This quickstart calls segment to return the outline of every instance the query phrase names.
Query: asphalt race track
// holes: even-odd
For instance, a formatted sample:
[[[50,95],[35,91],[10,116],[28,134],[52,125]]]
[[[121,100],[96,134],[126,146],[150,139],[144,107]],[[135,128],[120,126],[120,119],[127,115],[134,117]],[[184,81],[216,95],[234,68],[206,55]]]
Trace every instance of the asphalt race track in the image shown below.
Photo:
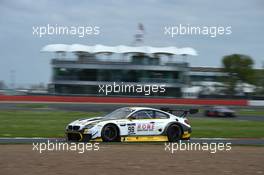
[[[32,110],[43,111],[41,110],[48,111],[52,110],[51,111],[57,110],[62,111],[74,111],[95,112],[110,112],[116,109],[121,107],[134,106],[141,106],[159,108],[164,107],[168,107],[175,109],[187,109],[194,108],[203,109],[206,107],[202,106],[190,106],[184,105],[186,106],[180,105],[163,105],[155,104],[157,105],[150,104],[152,105],[142,104],[116,104],[94,103],[45,103],[47,106],[47,108],[32,108],[20,107],[19,104],[24,104],[26,103],[16,102],[11,103],[4,102],[0,102],[0,110]],[[264,121],[264,116],[248,116],[244,115],[242,116],[238,116],[234,118],[227,118],[225,119],[234,120],[243,120],[260,121]],[[205,117],[202,112],[188,117]],[[241,109],[239,108],[248,109],[252,109],[252,107],[247,107],[243,106],[243,107],[236,106],[231,108],[236,109]],[[254,109],[258,110],[263,108],[259,107],[254,107]]]

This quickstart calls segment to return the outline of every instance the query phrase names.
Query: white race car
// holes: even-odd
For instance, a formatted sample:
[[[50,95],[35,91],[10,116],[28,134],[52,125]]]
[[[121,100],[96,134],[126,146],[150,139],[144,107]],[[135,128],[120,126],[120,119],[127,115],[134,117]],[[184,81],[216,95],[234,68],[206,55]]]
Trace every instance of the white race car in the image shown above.
[[[161,110],[152,108],[142,107],[124,107],[116,110],[102,117],[89,118],[85,119],[81,119],[71,122],[66,128],[66,139],[69,141],[82,141],[86,142],[91,141],[117,142],[124,141],[166,141],[175,142],[182,139],[190,139],[191,127],[188,120],[185,116],[189,113],[192,114],[198,112],[198,109],[185,110],[181,110],[182,112],[181,116],[172,115],[173,111],[180,111],[178,110],[171,110],[168,108],[164,108]]]

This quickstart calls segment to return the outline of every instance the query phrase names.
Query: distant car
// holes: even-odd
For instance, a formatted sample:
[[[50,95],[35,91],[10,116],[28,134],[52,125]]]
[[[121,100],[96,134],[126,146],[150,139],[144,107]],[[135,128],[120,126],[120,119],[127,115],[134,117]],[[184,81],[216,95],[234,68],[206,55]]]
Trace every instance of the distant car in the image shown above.
[[[85,142],[100,139],[105,142],[116,142],[125,141],[132,137],[138,138],[142,136],[147,137],[151,140],[155,141],[154,138],[156,136],[167,136],[169,142],[175,142],[182,139],[190,139],[191,127],[187,118],[186,117],[187,114],[192,114],[198,112],[198,109],[182,110],[182,115],[176,116],[170,112],[175,111],[168,108],[161,110],[152,108],[142,107],[125,107],[116,110],[102,117],[89,118],[76,120],[67,125],[65,130],[66,134],[66,139],[69,141],[83,141]]]
[[[234,110],[227,108],[229,107],[221,106],[216,106],[212,107],[208,109],[205,110],[205,116],[212,117],[235,117],[236,115]]]

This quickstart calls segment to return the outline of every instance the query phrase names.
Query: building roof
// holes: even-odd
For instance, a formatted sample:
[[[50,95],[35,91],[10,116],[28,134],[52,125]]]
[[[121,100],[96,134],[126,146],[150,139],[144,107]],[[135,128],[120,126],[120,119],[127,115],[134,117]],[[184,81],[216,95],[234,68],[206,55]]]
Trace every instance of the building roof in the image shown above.
[[[52,45],[47,45],[42,48],[41,51],[44,52],[78,52],[99,53],[118,53],[122,54],[129,53],[136,53],[153,54],[157,54],[178,55],[189,55],[196,56],[197,54],[196,50],[190,47],[179,48],[175,47],[162,47],[142,46],[132,46],[120,45],[116,46],[96,45],[90,46],[86,45],[76,44],[69,45],[63,44],[50,44]]]

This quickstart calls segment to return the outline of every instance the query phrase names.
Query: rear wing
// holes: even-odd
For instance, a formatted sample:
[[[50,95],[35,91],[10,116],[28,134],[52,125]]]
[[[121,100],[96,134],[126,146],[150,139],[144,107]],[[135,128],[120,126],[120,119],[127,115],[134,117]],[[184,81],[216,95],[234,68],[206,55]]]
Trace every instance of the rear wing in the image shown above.
[[[173,112],[182,112],[179,117],[186,117],[187,114],[194,114],[199,112],[199,109],[190,109],[186,110],[182,109],[171,109],[167,107],[164,107],[160,108],[160,110],[173,114],[175,113]]]

